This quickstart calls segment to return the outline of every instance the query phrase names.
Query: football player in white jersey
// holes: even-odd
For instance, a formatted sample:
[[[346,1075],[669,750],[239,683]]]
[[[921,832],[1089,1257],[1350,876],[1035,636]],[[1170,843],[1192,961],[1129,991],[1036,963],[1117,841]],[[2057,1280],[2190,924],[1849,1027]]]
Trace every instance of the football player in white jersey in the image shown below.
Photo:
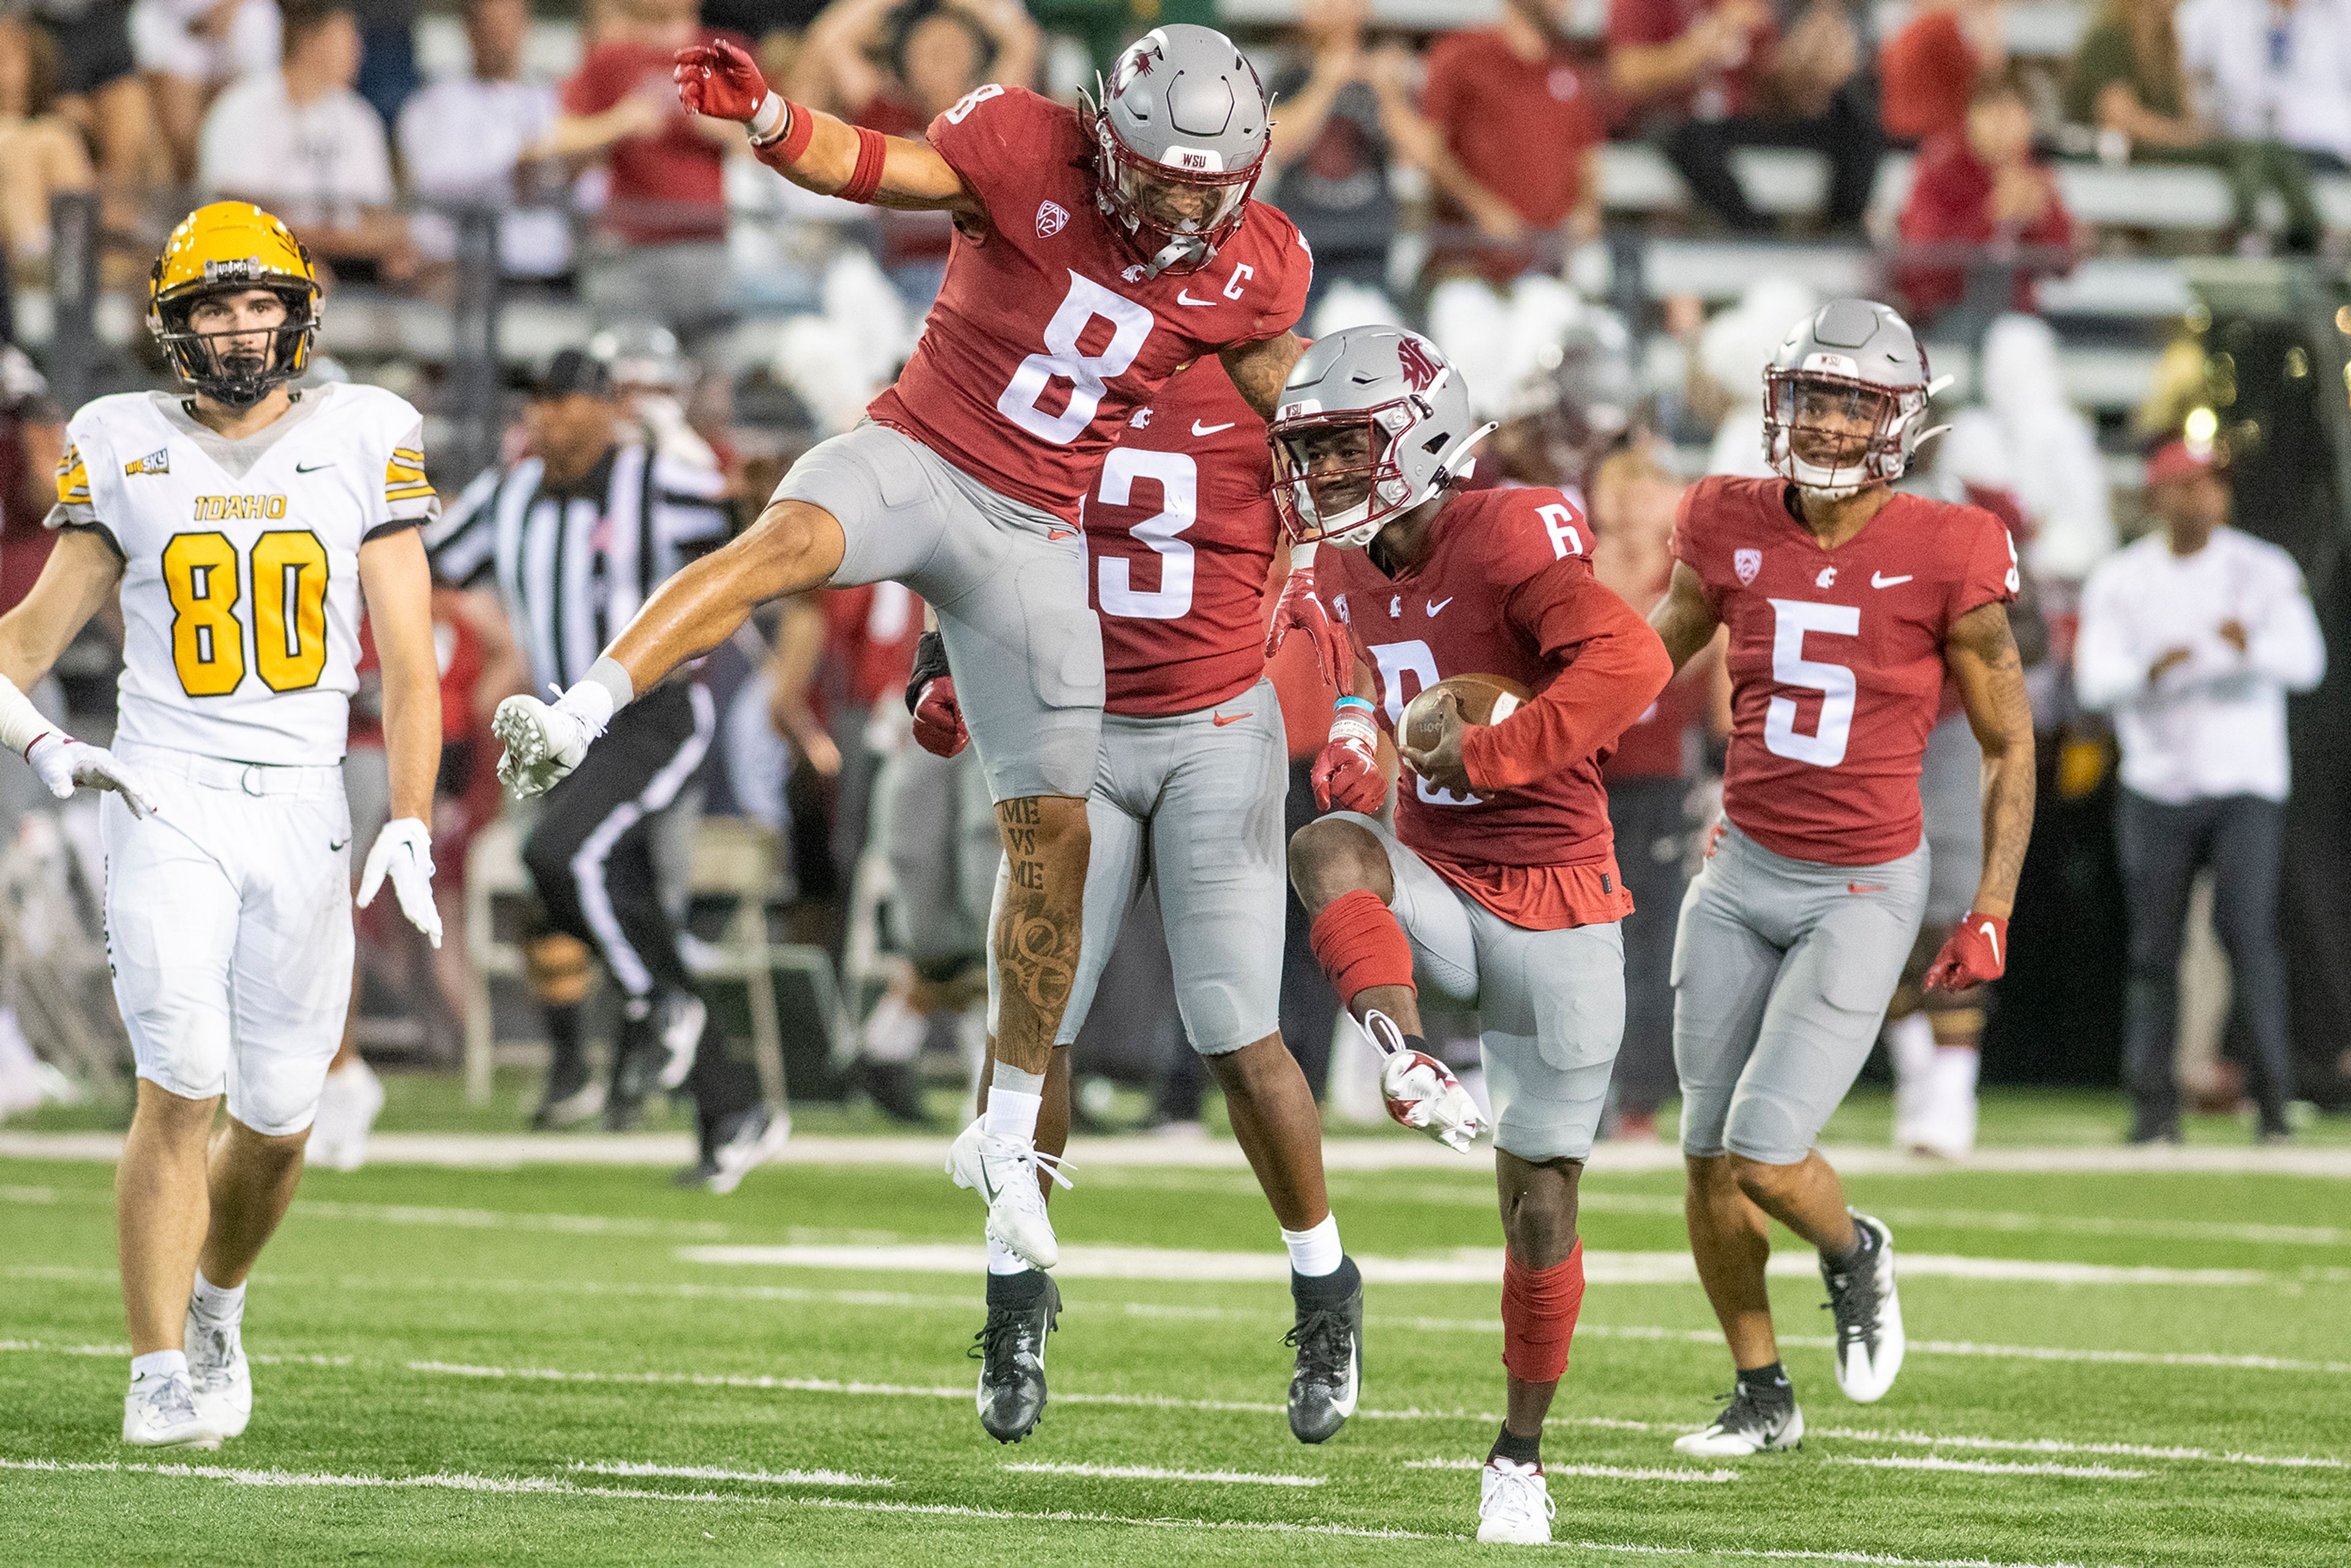
[[[122,1434],[131,1445],[211,1448],[246,1429],[253,1394],[240,1333],[246,1275],[288,1205],[351,985],[350,821],[340,776],[363,597],[382,664],[392,816],[369,851],[359,902],[370,903],[388,874],[405,916],[439,942],[427,825],[442,736],[428,565],[416,528],[438,511],[422,466],[420,415],[392,393],[352,383],[290,390],[308,362],[320,294],[306,251],[277,219],[246,204],[199,208],[172,232],[151,277],[149,326],[190,392],[100,397],[71,420],[50,525],[64,530],[32,592],[0,622],[0,741],[20,749],[58,794],[77,782],[113,790],[99,808],[107,862],[105,922],[116,996],[137,1061],[137,1106],[117,1174],[120,1272],[133,1357]],[[111,753],[58,734],[21,696],[118,586],[126,632],[119,724]],[[217,1143],[210,1137],[224,1094],[229,1121]]]

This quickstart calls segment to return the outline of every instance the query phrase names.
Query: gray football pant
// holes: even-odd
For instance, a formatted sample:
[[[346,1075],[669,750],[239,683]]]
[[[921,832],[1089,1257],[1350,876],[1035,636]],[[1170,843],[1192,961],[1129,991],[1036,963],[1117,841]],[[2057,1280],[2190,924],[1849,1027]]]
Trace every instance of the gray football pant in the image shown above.
[[[1284,723],[1272,683],[1263,680],[1237,698],[1190,714],[1155,717],[1107,715],[1089,815],[1092,839],[1080,963],[1056,1043],[1072,1044],[1086,1019],[1128,912],[1147,883],[1154,882],[1174,975],[1177,1007],[1192,1046],[1204,1056],[1227,1053],[1278,1033],[1287,891],[1284,842],[1288,758]]]
[[[844,558],[830,585],[846,588],[892,579],[924,598],[937,615],[962,710],[994,801],[1040,796],[1084,797],[1094,776],[1104,684],[1099,622],[1088,601],[1081,542],[1075,526],[990,489],[910,437],[890,427],[867,423],[818,444],[793,465],[774,496],[819,505],[840,521],[847,539]]]
[[[1390,907],[1412,944],[1416,989],[1443,1004],[1476,1010],[1498,1148],[1531,1162],[1589,1157],[1625,1024],[1624,952],[1620,922],[1538,932],[1510,924],[1460,891],[1374,819],[1348,811],[1332,814],[1376,836],[1388,859],[1395,889]]]
[[[1710,1157],[1729,1151],[1766,1165],[1801,1163],[1866,1061],[1918,931],[1928,894],[1929,854],[1924,842],[1898,860],[1876,865],[1831,865],[1779,856],[1726,822],[1683,901],[1674,957],[1676,1066],[1682,1091],[1681,1139],[1685,1154]]]

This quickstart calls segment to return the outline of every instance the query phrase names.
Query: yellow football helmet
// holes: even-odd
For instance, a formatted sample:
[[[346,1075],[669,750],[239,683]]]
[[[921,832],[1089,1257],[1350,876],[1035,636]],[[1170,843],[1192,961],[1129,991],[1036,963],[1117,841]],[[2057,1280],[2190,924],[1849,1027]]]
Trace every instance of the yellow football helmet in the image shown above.
[[[242,407],[258,402],[273,386],[305,371],[320,317],[320,289],[308,250],[277,217],[251,204],[220,201],[194,210],[172,231],[151,273],[148,325],[175,370],[191,385],[223,402]],[[269,355],[225,351],[253,333],[199,333],[190,328],[190,312],[195,302],[212,294],[256,287],[268,287],[283,298],[287,308]]]

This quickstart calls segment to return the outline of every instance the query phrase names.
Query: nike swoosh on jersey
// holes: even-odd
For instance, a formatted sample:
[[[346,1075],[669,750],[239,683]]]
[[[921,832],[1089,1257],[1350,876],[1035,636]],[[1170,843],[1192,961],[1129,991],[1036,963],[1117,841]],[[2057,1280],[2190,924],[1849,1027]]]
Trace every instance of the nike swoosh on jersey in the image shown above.
[[[1216,304],[1215,299],[1202,300],[1190,297],[1187,290],[1179,289],[1177,299],[1179,304],[1191,307],[1207,307]]]
[[[304,465],[297,463],[295,470],[298,474],[308,474],[334,466],[330,461],[313,465]]]
[[[1236,422],[1228,422],[1213,425],[1204,425],[1196,418],[1192,426],[1192,434],[1196,437],[1204,437],[1233,428]]]
[[[351,841],[348,836],[343,840],[339,841],[330,840],[330,852],[339,852],[349,845]]]
[[[1899,585],[1913,580],[1913,574],[1904,574],[1888,578],[1881,572],[1873,571],[1871,584],[1874,589],[1883,589]]]
[[[1250,713],[1246,711],[1238,714],[1227,715],[1219,713],[1212,716],[1212,723],[1215,727],[1221,727],[1250,716]]]
[[[1427,601],[1426,610],[1427,615],[1432,618],[1450,603],[1455,596],[1448,596],[1444,600]]]

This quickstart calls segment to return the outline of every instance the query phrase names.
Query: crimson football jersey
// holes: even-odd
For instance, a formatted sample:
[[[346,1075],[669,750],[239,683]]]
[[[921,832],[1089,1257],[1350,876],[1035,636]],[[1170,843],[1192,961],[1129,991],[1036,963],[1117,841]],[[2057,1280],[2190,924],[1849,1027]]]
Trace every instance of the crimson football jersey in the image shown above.
[[[1109,455],[1083,513],[1091,600],[1100,617],[1107,682],[1106,711],[1133,716],[1174,715],[1204,708],[1249,690],[1264,673],[1265,594],[1279,531],[1270,492],[1270,459],[1264,422],[1239,394],[1217,361],[1206,357],[1171,379],[1130,416],[1119,444]]]
[[[1071,520],[1133,413],[1181,365],[1223,348],[1277,336],[1298,321],[1311,277],[1311,258],[1295,226],[1275,208],[1251,201],[1241,225],[1201,271],[1150,278],[1095,207],[1092,152],[1076,112],[1026,89],[986,85],[933,120],[927,139],[985,204],[988,222],[982,238],[958,229],[943,286],[913,355],[896,382],[868,407],[872,418],[912,436],[993,489]]]
[[[1673,552],[1699,576],[1708,601],[1729,630],[1728,665],[1733,689],[1733,727],[1726,767],[1723,810],[1731,822],[1770,850],[1791,858],[1832,864],[1877,864],[1909,853],[1923,836],[1917,777],[1944,685],[1946,636],[1958,618],[1985,603],[2012,600],[2019,587],[2017,559],[2006,528],[1988,510],[1896,493],[1853,539],[1826,550],[1790,511],[1789,488],[1780,478],[1708,477],[1686,491],[1676,523]]]
[[[1532,697],[1499,724],[1468,732],[1463,756],[1472,779],[1508,777],[1524,781],[1466,797],[1433,787],[1406,768],[1398,779],[1397,836],[1457,885],[1512,923],[1536,930],[1614,920],[1632,910],[1616,869],[1600,768],[1620,731],[1654,700],[1670,670],[1660,643],[1637,615],[1591,573],[1588,525],[1559,490],[1529,487],[1455,493],[1432,526],[1431,550],[1417,567],[1391,579],[1364,549],[1322,549],[1316,559],[1319,594],[1348,629],[1375,683],[1375,705],[1394,728],[1413,695],[1447,677],[1479,673],[1506,677],[1528,688]],[[1545,695],[1572,664],[1576,669],[1575,702],[1544,701]]]

